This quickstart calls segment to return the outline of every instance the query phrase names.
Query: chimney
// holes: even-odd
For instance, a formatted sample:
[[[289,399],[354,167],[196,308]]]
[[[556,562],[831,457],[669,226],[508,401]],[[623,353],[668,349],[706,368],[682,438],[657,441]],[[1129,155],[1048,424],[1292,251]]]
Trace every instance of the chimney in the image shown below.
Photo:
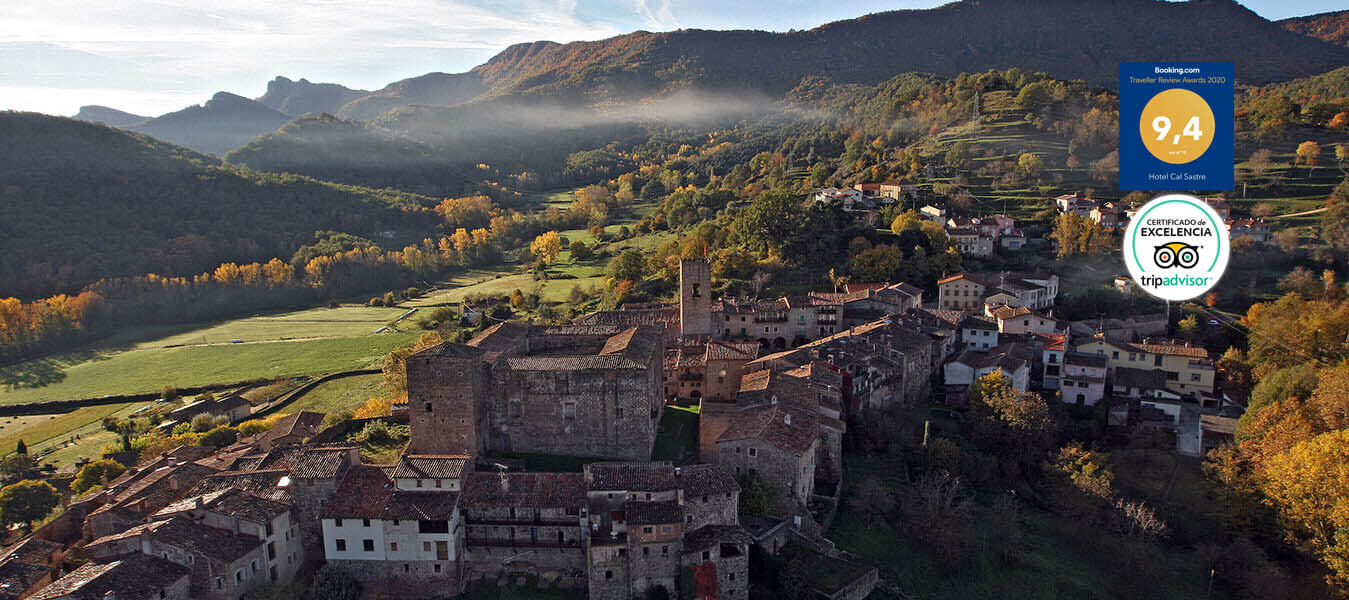
[[[505,471],[502,471],[500,475],[500,480],[501,490],[503,494],[509,493],[509,480]]]
[[[169,488],[174,491],[179,491],[180,485],[177,479],[169,476]]]
[[[791,417],[790,413],[786,413],[784,416],[784,424],[790,426],[791,424]]]

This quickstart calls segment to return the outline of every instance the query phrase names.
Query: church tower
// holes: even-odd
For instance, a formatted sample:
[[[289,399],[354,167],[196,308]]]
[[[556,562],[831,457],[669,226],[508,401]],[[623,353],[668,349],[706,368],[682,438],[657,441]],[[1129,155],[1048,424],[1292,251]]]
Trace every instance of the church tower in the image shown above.
[[[711,310],[711,290],[710,261],[704,259],[682,259],[680,267],[680,337],[712,335]]]

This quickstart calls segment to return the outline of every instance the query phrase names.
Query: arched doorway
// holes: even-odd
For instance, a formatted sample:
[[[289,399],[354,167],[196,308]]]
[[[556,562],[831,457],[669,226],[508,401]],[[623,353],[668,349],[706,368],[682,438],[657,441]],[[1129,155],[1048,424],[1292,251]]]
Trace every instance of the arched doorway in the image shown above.
[[[776,337],[773,342],[773,347],[780,350],[785,349],[787,344],[785,339],[781,337]]]
[[[771,348],[771,344],[769,340],[765,338],[758,338],[758,342],[763,350],[767,350]]]
[[[1079,405],[1083,405],[1085,402],[1085,395],[1081,393],[1078,393],[1076,397],[1076,403]]]
[[[700,391],[696,390],[690,393],[690,398],[696,402],[701,400],[702,395]]]

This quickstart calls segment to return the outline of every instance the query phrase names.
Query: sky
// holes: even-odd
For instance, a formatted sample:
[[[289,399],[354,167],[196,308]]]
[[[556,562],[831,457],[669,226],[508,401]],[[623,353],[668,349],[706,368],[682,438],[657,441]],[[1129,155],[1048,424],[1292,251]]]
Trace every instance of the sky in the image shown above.
[[[98,104],[152,117],[206,101],[214,92],[224,90],[248,97],[262,96],[268,81],[279,75],[372,90],[401,79],[431,72],[464,72],[511,44],[540,40],[560,42],[600,39],[637,30],[659,31],[685,28],[791,30],[886,10],[938,7],[944,0],[178,0],[0,0],[0,108],[72,115],[83,105]],[[1270,20],[1341,9],[1343,0],[1243,0],[1243,4]]]

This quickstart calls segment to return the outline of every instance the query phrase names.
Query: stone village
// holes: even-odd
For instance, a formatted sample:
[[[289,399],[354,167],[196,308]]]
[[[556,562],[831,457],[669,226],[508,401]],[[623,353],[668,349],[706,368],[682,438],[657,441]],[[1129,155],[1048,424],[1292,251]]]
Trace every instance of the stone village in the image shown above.
[[[182,447],[131,468],[93,493],[71,500],[64,513],[0,559],[0,595],[36,599],[236,599],[261,582],[287,582],[306,565],[331,564],[364,584],[367,595],[403,598],[451,598],[473,581],[533,574],[587,591],[592,600],[646,598],[655,588],[683,597],[747,599],[752,553],[776,554],[792,543],[852,569],[841,585],[813,590],[822,597],[860,599],[882,584],[875,569],[850,562],[821,534],[838,504],[843,475],[843,441],[849,419],[867,409],[892,410],[930,400],[963,403],[966,388],[984,375],[999,371],[1017,388],[1037,387],[1068,402],[1089,405],[1109,400],[1111,424],[1148,423],[1178,430],[1178,451],[1196,455],[1232,432],[1232,406],[1214,391],[1214,364],[1204,349],[1163,339],[1168,324],[1161,315],[1069,323],[1053,317],[1059,277],[1043,273],[961,273],[940,280],[938,298],[925,302],[922,290],[906,283],[868,284],[771,300],[715,298],[707,260],[682,260],[677,303],[631,305],[581,316],[566,326],[502,321],[462,344],[444,343],[406,357],[408,404],[399,411],[411,428],[411,441],[396,465],[364,465],[358,448],[320,432],[323,414],[301,412],[282,419],[270,430],[223,448]],[[696,459],[683,464],[650,460],[667,402],[699,405]],[[517,453],[593,458],[580,472],[541,472],[503,456]],[[741,516],[742,483],[752,478],[776,490],[769,517]],[[81,567],[61,568],[78,557]]]

